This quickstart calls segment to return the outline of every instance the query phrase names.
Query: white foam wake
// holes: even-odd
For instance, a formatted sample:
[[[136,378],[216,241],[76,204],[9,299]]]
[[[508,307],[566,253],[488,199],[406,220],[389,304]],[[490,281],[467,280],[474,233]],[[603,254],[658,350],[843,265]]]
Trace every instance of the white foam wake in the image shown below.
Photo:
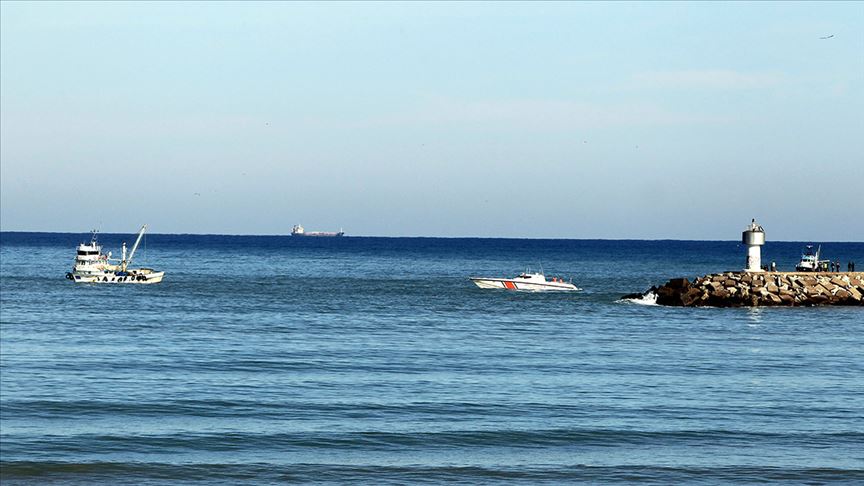
[[[642,305],[657,306],[657,294],[652,291],[645,293],[641,298],[625,299],[621,299],[617,302],[632,304]]]

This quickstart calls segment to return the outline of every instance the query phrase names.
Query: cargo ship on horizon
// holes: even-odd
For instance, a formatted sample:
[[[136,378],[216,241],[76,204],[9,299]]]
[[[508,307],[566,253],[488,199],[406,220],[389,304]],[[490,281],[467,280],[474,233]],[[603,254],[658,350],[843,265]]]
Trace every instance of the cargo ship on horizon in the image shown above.
[[[320,237],[341,237],[345,234],[343,230],[336,232],[305,231],[302,225],[298,224],[293,226],[291,234],[293,236]]]

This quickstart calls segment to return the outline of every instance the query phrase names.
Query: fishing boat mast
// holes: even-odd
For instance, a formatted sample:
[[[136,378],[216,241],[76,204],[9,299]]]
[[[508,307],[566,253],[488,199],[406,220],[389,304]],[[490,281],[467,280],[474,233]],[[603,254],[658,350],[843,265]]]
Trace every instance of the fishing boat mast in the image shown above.
[[[123,245],[123,257],[121,265],[121,270],[126,273],[127,266],[131,263],[135,253],[140,243],[146,229],[147,225],[145,223],[142,227],[134,244],[127,260],[126,256],[125,247],[125,242]]]

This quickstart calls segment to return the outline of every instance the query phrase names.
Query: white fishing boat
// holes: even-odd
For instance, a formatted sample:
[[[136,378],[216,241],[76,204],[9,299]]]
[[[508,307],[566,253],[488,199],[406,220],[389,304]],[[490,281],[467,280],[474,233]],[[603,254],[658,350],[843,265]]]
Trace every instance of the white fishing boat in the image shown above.
[[[821,248],[821,244],[814,252],[813,245],[807,245],[802,252],[801,260],[799,262],[796,266],[796,271],[801,272],[806,272],[827,271],[831,260],[820,260]]]
[[[501,289],[525,291],[577,291],[582,290],[572,283],[572,279],[566,282],[563,278],[555,277],[548,278],[541,272],[529,272],[527,271],[514,278],[474,277],[469,277],[479,288],[486,289]]]
[[[148,268],[129,268],[132,260],[146,230],[145,224],[140,231],[133,247],[127,258],[126,243],[122,245],[121,260],[112,259],[110,251],[107,255],[102,253],[102,246],[98,244],[95,230],[93,231],[90,243],[81,243],[77,248],[77,252],[72,271],[66,274],[66,278],[77,283],[126,283],[149,284],[161,282],[165,273]]]

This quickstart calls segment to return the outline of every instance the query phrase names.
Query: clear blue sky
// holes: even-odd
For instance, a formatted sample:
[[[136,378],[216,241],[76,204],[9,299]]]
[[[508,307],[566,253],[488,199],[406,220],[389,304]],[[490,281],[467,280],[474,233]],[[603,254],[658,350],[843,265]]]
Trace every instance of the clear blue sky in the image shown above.
[[[509,237],[735,239],[754,216],[774,240],[864,241],[864,3],[355,3],[4,3],[0,4],[0,224],[3,230],[84,231],[97,225],[105,231],[132,232],[146,221],[156,233],[285,234],[298,222],[313,230],[344,229],[354,235],[496,236]]]

